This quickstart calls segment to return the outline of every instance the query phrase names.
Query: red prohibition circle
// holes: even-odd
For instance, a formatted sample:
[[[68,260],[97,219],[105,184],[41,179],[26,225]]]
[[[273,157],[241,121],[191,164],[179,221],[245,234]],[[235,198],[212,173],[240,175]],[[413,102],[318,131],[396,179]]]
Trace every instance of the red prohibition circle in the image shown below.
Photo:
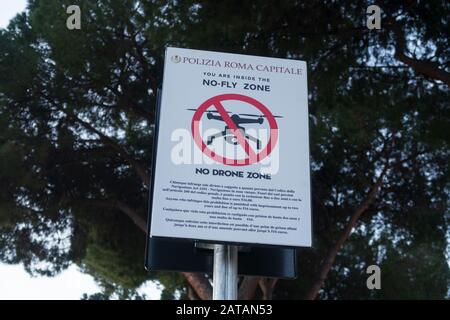
[[[244,166],[256,163],[267,157],[275,147],[278,141],[278,126],[276,121],[269,109],[256,99],[240,94],[222,94],[210,98],[201,104],[197,109],[192,119],[191,128],[193,137],[196,144],[202,151],[206,155],[217,162],[227,165],[236,166]],[[228,100],[238,100],[249,104],[258,109],[266,118],[270,127],[270,136],[267,145],[259,153],[255,153],[229,116],[222,104],[222,101],[226,101]],[[205,144],[200,133],[200,122],[201,118],[207,109],[212,106],[214,106],[226,123],[233,131],[236,138],[247,154],[247,157],[243,159],[231,159],[218,155]]]

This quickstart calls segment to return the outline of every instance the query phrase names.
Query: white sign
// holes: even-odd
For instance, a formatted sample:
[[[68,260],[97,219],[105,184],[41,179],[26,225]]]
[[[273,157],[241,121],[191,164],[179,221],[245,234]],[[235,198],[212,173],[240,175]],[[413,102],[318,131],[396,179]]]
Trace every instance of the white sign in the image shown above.
[[[166,52],[153,187],[151,230],[151,237],[165,237],[286,246],[311,246],[311,221],[307,83],[306,62],[300,61],[174,48],[168,48]]]

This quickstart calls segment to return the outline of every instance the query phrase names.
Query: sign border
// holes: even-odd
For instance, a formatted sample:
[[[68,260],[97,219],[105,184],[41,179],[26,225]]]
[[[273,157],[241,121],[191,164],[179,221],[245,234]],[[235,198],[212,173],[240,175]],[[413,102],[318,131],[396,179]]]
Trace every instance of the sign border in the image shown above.
[[[310,224],[311,246],[293,246],[278,244],[270,244],[246,242],[238,242],[218,240],[210,240],[185,237],[161,236],[151,236],[151,229],[154,189],[155,177],[157,153],[159,138],[160,117],[161,111],[163,87],[159,87],[156,96],[155,121],[151,161],[151,179],[149,189],[149,200],[147,224],[146,247],[146,258],[150,252],[149,251],[149,242],[151,238],[161,238],[193,242],[191,243],[198,242],[233,245],[252,247],[258,247],[289,248],[293,249],[298,248],[315,248],[314,232],[312,192],[309,193],[311,213]],[[184,48],[166,47],[164,59],[163,83],[164,83],[166,62],[167,62],[168,48],[178,49],[182,49]],[[310,190],[312,189],[311,164],[309,161],[309,178]],[[308,139],[308,152],[310,149],[311,139]],[[310,127],[308,124],[308,137],[310,137]],[[209,52],[225,53],[226,52],[210,51]],[[247,55],[248,56],[259,57],[261,56]],[[199,51],[208,51],[206,50],[196,50]],[[188,49],[192,51],[197,49]]]

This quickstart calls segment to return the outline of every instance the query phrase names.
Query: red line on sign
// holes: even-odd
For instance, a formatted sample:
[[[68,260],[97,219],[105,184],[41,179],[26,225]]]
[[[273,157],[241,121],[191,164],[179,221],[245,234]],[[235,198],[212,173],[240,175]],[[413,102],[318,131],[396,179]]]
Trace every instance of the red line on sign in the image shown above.
[[[226,111],[225,109],[219,100],[215,100],[213,104],[227,125],[232,131],[241,146],[249,156],[250,159],[256,159],[257,155],[251,147],[248,142],[243,135]]]
[[[278,139],[278,127],[276,121],[268,108],[257,100],[245,95],[237,94],[221,94],[210,98],[203,102],[197,109],[192,119],[191,128],[193,137],[196,144],[201,150],[206,155],[217,162],[227,165],[238,166],[244,166],[256,163],[270,155],[277,143]],[[270,138],[263,150],[256,154],[250,146],[245,138],[245,134],[239,129],[239,125],[234,122],[221,103],[221,101],[234,100],[248,103],[259,110],[266,118],[270,127]],[[215,108],[220,115],[221,119],[227,124],[227,129],[236,139],[240,146],[242,146],[249,157],[244,159],[231,159],[217,154],[208,147],[203,140],[200,131],[200,124],[203,114],[211,107]]]

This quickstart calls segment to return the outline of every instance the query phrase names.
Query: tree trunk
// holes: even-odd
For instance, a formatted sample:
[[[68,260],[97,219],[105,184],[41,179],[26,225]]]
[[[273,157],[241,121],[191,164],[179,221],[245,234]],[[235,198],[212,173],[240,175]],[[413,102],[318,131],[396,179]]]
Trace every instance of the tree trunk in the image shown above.
[[[241,283],[239,287],[238,299],[241,300],[252,300],[255,296],[258,285],[259,282],[261,278],[260,277],[246,276],[245,276]]]
[[[274,278],[261,278],[259,282],[259,285],[263,294],[262,300],[272,300],[273,292],[278,279]]]
[[[191,286],[195,291],[196,294],[200,299],[205,300],[211,300],[212,298],[212,287],[210,283],[203,274],[197,273],[192,273],[182,272],[182,274],[186,279]]]

